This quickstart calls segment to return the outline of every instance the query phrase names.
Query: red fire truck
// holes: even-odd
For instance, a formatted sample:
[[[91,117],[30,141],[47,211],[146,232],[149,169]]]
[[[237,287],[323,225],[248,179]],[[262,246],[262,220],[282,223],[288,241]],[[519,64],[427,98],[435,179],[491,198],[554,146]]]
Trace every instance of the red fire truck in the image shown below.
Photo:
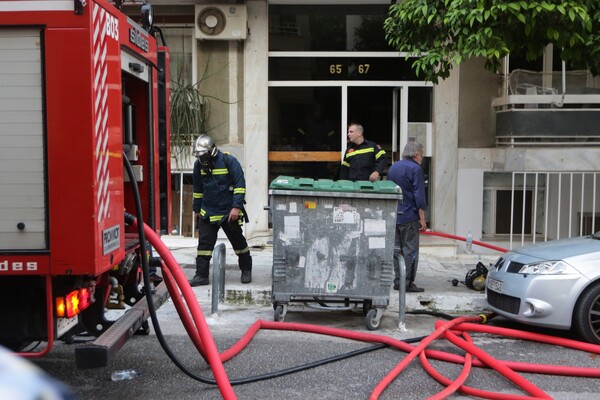
[[[140,242],[137,230],[125,223],[125,212],[133,214],[159,233],[170,232],[170,176],[168,51],[156,41],[149,5],[144,4],[144,20],[138,24],[120,11],[120,3],[103,0],[45,0],[0,1],[0,321],[0,343],[26,356],[40,356],[49,352],[55,340],[71,341],[82,335],[96,337],[95,341],[75,348],[78,367],[103,366],[133,333],[148,331],[148,307],[145,294],[153,292],[154,303],[158,306],[169,296],[162,283],[154,291],[145,291],[141,278],[142,258],[151,254],[151,249]],[[114,308],[126,307],[114,317],[106,313],[111,303]],[[46,343],[34,349],[31,344]]]

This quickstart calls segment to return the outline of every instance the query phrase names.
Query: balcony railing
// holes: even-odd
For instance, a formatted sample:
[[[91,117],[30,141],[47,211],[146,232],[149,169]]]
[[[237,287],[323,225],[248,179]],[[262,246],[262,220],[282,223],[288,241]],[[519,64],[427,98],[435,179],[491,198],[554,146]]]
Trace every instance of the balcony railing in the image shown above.
[[[559,72],[549,73],[515,70],[505,79],[503,96],[493,100],[492,104],[496,112],[496,145],[500,147],[511,146],[579,146],[600,145],[600,77],[593,77],[588,71],[569,71],[564,74]]]

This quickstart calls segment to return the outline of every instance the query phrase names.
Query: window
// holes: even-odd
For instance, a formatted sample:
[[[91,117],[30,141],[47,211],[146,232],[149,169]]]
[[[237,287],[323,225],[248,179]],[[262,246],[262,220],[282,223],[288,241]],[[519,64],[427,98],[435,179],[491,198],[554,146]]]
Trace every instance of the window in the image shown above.
[[[184,84],[188,84],[192,82],[192,50],[191,46],[195,44],[194,33],[194,28],[186,26],[179,27],[173,26],[161,27],[166,44],[169,48],[170,58],[171,81],[180,82]]]
[[[269,6],[270,20],[269,51],[393,51],[386,43],[383,26],[389,7],[385,5],[346,5],[342,7],[333,5],[273,5]]]

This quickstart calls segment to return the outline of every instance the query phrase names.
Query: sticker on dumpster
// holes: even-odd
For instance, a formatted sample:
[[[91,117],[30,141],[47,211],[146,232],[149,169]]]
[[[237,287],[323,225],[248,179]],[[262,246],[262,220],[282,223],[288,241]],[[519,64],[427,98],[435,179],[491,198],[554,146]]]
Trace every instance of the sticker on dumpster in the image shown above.
[[[297,213],[297,203],[295,202],[290,202],[289,205],[289,213]]]
[[[307,209],[316,209],[316,201],[310,201],[308,200],[304,202],[304,208]]]
[[[368,241],[368,245],[369,249],[385,249],[385,237],[369,237]]]
[[[329,293],[336,293],[337,291],[337,286],[335,283],[331,282],[327,282],[326,285],[326,292]]]
[[[341,205],[338,207],[334,207],[333,212],[333,223],[342,224],[356,224],[359,220],[360,217],[355,208],[347,205]]]
[[[285,211],[286,209],[286,204],[282,203],[280,203],[276,205],[276,210],[279,211]]]
[[[386,221],[382,219],[364,219],[364,232],[366,236],[385,236],[386,230]]]
[[[300,221],[299,216],[284,216],[284,233],[287,239],[296,239],[300,238]]]
[[[328,209],[332,209],[333,207],[333,199],[323,199],[322,202],[323,208]]]

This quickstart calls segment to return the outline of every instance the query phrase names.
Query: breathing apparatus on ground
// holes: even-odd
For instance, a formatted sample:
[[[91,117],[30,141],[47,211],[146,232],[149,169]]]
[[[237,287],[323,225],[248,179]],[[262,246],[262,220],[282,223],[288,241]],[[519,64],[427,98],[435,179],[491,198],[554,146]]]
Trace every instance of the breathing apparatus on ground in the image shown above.
[[[459,283],[465,284],[468,288],[479,291],[483,291],[485,288],[488,270],[482,262],[478,262],[475,268],[468,271],[463,282],[457,279],[453,279],[452,282],[453,286],[458,286]]]
[[[472,269],[468,271],[465,277],[465,282],[466,286],[470,288],[478,291],[482,291],[485,289],[486,281],[488,270],[482,262],[478,262],[475,269]]]

